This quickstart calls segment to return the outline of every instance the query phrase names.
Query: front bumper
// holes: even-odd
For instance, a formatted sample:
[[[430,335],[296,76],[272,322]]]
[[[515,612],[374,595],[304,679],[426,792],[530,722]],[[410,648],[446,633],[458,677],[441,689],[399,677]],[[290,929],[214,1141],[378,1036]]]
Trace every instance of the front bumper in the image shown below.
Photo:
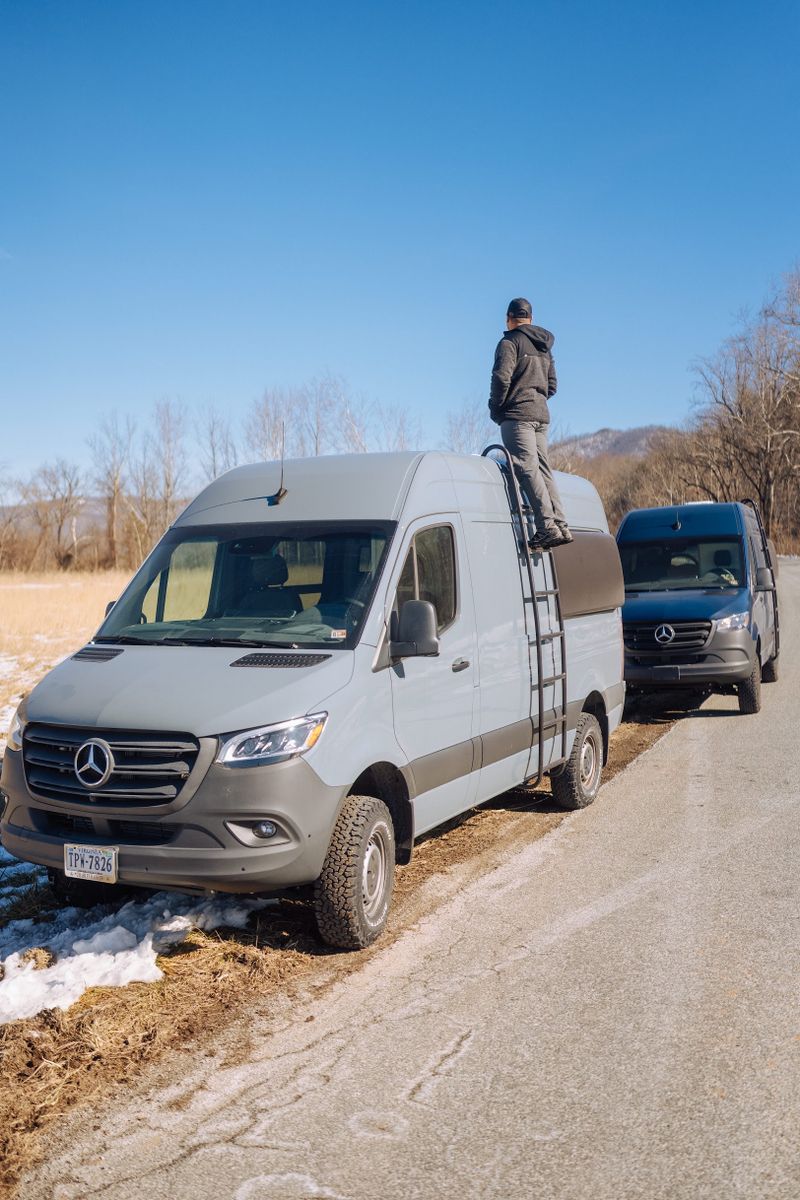
[[[6,751],[0,784],[7,800],[0,824],[1,843],[12,856],[56,870],[63,870],[65,842],[119,846],[118,877],[121,884],[195,892],[263,893],[311,883],[319,876],[346,788],[326,786],[303,758],[252,768],[231,768],[211,764],[188,802],[179,806],[112,806],[38,799],[27,788],[20,752]],[[247,830],[254,821],[268,818],[276,823],[280,832],[271,840],[259,840]]]
[[[674,654],[665,653],[658,655],[632,655],[626,651],[625,660],[625,679],[628,684],[636,687],[663,688],[699,685],[726,686],[744,682],[752,673],[756,659],[756,644],[748,630],[713,634],[703,650],[687,654],[683,659]]]

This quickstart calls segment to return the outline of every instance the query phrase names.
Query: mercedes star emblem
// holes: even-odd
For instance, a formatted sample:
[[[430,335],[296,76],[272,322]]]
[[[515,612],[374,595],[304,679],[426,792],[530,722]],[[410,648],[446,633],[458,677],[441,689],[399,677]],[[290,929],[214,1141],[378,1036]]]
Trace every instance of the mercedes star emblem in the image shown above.
[[[74,768],[76,776],[83,786],[91,790],[99,789],[108,781],[114,769],[115,764],[113,754],[108,743],[100,739],[90,739],[82,744],[76,752],[74,758]]]
[[[666,624],[662,624],[656,628],[654,636],[656,641],[661,645],[668,645],[673,641],[676,635],[673,626]]]

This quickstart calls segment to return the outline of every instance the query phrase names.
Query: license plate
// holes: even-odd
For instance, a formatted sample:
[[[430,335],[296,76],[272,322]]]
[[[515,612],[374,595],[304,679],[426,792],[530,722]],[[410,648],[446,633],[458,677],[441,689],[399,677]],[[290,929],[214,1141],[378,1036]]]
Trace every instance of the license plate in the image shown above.
[[[118,847],[99,847],[76,844],[64,844],[64,872],[67,877],[114,884],[117,880]]]

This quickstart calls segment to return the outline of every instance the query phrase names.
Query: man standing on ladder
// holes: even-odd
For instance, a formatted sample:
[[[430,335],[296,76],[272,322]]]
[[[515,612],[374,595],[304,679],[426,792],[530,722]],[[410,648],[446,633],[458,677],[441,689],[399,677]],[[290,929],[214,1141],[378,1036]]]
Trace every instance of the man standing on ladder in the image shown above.
[[[546,329],[532,324],[532,306],[526,298],[516,298],[509,302],[506,317],[507,331],[497,346],[491,380],[489,407],[490,416],[500,427],[503,443],[511,455],[522,491],[532,511],[537,533],[529,541],[532,550],[543,550],[573,541],[548,459],[547,436],[550,417],[547,401],[557,390],[556,373],[551,351],[555,336]]]

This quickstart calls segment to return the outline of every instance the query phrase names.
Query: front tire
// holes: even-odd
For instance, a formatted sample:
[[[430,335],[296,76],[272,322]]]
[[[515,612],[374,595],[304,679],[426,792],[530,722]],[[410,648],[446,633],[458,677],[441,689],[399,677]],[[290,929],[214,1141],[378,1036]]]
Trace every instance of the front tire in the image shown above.
[[[763,666],[761,678],[763,683],[772,683],[777,681],[779,677],[779,659],[776,657],[769,660]]]
[[[563,768],[558,774],[551,777],[551,788],[554,801],[561,809],[574,810],[586,807],[594,801],[600,786],[604,748],[602,732],[597,718],[592,713],[583,713],[578,723],[570,756]]]
[[[327,944],[344,949],[363,949],[377,939],[385,928],[394,882],[395,858],[395,840],[392,820],[386,805],[379,799],[367,796],[348,796],[337,820],[322,870],[314,889],[314,911],[320,935]]]
[[[761,689],[762,673],[760,663],[757,657],[751,674],[747,680],[738,685],[738,701],[740,714],[754,714],[760,711],[761,705]]]

